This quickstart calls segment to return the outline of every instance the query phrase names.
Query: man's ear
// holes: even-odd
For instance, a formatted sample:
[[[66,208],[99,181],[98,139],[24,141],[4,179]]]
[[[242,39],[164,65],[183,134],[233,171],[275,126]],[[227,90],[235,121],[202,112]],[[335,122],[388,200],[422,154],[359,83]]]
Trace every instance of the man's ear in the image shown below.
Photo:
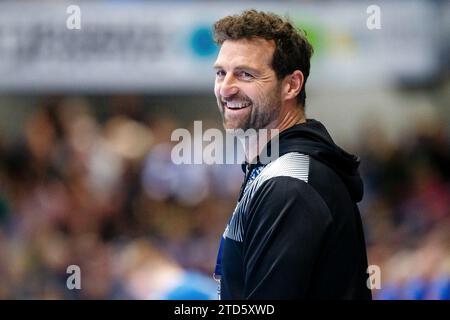
[[[299,70],[295,70],[294,72],[286,76],[284,80],[283,81],[283,90],[282,92],[284,100],[288,100],[295,99],[299,95],[304,83],[304,78],[303,73]]]

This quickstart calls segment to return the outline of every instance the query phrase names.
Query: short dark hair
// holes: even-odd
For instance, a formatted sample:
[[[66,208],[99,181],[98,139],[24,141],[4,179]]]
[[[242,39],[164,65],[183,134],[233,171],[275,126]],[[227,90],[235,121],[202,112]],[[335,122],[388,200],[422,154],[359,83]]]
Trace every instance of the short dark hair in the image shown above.
[[[313,53],[313,47],[307,40],[305,32],[294,27],[290,21],[286,20],[275,14],[252,10],[247,10],[238,15],[228,16],[217,21],[214,25],[214,40],[217,44],[222,45],[224,41],[229,40],[250,39],[256,37],[260,37],[267,40],[274,40],[276,45],[272,62],[272,67],[279,81],[296,70],[300,70],[303,74],[304,78],[303,86],[297,98],[299,103],[304,107],[306,98],[305,86],[310,70],[310,60]]]

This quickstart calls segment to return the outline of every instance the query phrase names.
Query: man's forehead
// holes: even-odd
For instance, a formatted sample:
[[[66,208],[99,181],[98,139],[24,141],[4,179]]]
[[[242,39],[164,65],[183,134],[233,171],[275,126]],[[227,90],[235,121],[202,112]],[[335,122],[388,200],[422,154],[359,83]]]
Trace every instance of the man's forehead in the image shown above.
[[[255,37],[250,39],[226,40],[222,45],[214,67],[225,65],[224,64],[247,64],[254,66],[268,65],[272,62],[273,53],[275,49],[275,42],[272,40],[267,40],[259,37]]]

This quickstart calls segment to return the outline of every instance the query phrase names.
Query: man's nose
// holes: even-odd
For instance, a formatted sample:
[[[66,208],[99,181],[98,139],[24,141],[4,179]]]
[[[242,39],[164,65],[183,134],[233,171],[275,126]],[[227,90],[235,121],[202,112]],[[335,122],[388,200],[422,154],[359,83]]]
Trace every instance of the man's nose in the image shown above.
[[[235,78],[231,75],[229,74],[225,76],[225,77],[220,85],[220,90],[219,92],[222,97],[227,98],[231,97],[238,93],[239,90],[235,81]]]

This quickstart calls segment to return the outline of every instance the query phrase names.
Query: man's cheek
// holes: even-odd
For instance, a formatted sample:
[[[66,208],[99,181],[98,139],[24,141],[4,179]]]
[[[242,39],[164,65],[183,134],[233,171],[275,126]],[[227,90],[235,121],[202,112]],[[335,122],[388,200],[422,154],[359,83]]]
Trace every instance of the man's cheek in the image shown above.
[[[220,86],[216,83],[218,82],[215,82],[214,91],[216,98],[219,99]]]
[[[219,112],[223,117],[226,111],[224,107],[220,102],[221,101],[217,100],[217,107]]]

